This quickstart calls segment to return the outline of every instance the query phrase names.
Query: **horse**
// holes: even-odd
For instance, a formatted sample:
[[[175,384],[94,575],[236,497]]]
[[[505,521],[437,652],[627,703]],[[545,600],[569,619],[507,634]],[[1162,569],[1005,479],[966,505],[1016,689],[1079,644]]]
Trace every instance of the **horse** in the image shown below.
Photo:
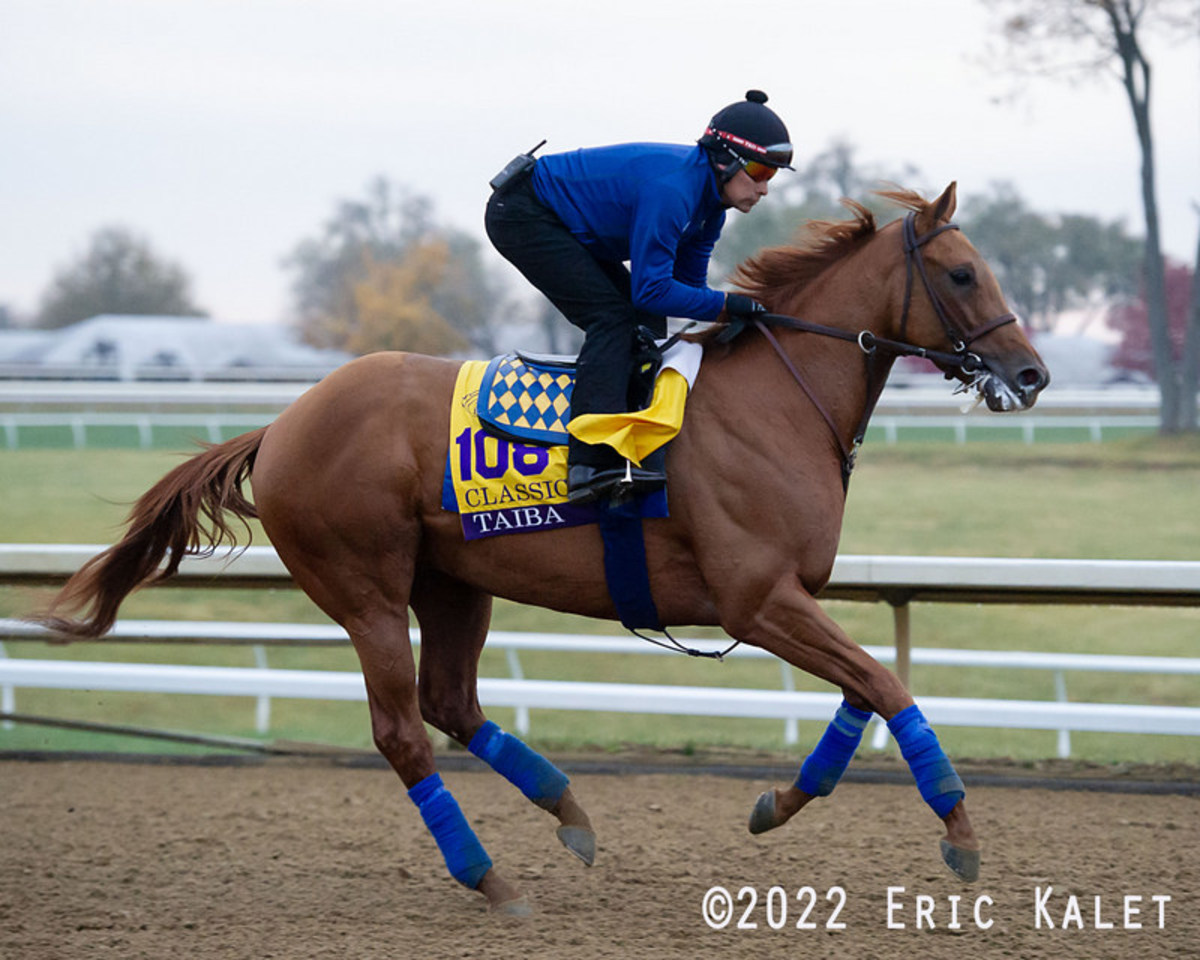
[[[963,784],[907,689],[841,629],[814,599],[830,577],[837,550],[850,469],[873,405],[897,356],[924,355],[997,411],[1031,407],[1050,377],[1006,304],[998,283],[982,257],[952,222],[957,190],[953,182],[933,202],[900,188],[879,193],[909,213],[881,227],[866,206],[847,200],[849,219],[813,223],[807,242],[762,251],[737,269],[733,282],[768,308],[767,320],[732,336],[696,335],[705,350],[681,428],[668,450],[669,516],[643,521],[646,563],[655,604],[663,625],[712,625],[840,688],[844,702],[792,784],[763,792],[749,815],[752,834],[777,828],[838,783],[873,712],[888,722],[924,799],[946,828],[940,851],[947,867],[967,882],[978,876],[980,844],[966,811]],[[485,717],[477,698],[477,663],[487,637],[494,596],[602,620],[618,618],[606,584],[600,535],[592,525],[467,541],[457,516],[440,505],[457,361],[385,351],[349,361],[299,397],[270,425],[208,448],[173,469],[136,501],[122,539],[81,566],[39,619],[67,637],[99,637],[112,626],[120,603],[135,588],[170,578],[184,556],[236,545],[246,519],[257,517],[296,584],[349,634],[362,667],[375,746],[398,775],[437,842],[452,876],[505,914],[529,913],[529,903],[489,858],[437,771],[426,722],[469,749],[555,818],[560,842],[588,866],[595,860],[595,836],[588,815],[557,767]],[[410,609],[422,630],[419,669],[410,646]]]

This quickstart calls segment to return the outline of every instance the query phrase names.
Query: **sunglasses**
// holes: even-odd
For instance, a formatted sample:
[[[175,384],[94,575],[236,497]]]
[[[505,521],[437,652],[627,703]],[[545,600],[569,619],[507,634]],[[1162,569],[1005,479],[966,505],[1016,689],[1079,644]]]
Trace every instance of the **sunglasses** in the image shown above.
[[[768,162],[746,158],[731,150],[727,154],[732,157],[732,163],[727,169],[726,180],[739,170],[744,170],[751,179],[759,183],[763,183],[773,178],[780,168],[791,169],[792,149],[790,143],[780,143],[765,148],[752,145],[755,150],[765,155]]]
[[[768,181],[777,173],[779,168],[768,164],[753,160],[742,160],[740,167],[753,181],[761,183]]]

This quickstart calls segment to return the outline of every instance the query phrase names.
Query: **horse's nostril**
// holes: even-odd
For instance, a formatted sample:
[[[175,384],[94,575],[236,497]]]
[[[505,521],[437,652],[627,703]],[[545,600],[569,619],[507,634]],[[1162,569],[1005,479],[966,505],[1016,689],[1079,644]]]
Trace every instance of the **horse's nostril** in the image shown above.
[[[1018,386],[1027,394],[1033,394],[1044,388],[1049,383],[1049,377],[1045,369],[1038,366],[1031,366],[1023,369],[1019,372],[1016,378]]]

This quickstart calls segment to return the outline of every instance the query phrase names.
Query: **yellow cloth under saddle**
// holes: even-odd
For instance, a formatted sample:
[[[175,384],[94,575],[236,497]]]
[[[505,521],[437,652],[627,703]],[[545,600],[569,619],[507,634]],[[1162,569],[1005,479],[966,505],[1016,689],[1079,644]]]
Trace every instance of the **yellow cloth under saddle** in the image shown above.
[[[586,414],[573,418],[566,427],[570,434],[580,440],[590,444],[607,444],[627,459],[640,466],[644,459],[673,438],[681,427],[689,385],[684,375],[674,368],[664,368],[657,377],[650,405],[642,410],[620,413]]]

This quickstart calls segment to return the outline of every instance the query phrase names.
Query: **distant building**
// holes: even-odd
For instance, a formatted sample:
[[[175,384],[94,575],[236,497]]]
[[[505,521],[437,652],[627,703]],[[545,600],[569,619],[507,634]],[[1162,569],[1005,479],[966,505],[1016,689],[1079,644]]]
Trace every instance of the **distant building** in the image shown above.
[[[1061,335],[1038,333],[1031,339],[1050,372],[1053,387],[1093,387],[1115,382],[1121,378],[1121,372],[1112,366],[1112,357],[1116,349],[1116,344],[1099,340],[1083,335]]]
[[[201,317],[100,315],[67,327],[52,330],[0,329],[0,376],[7,379],[58,378],[117,380],[300,380],[315,381],[352,358],[351,354],[334,350],[323,350],[301,343],[289,327],[266,324],[225,324]]]

